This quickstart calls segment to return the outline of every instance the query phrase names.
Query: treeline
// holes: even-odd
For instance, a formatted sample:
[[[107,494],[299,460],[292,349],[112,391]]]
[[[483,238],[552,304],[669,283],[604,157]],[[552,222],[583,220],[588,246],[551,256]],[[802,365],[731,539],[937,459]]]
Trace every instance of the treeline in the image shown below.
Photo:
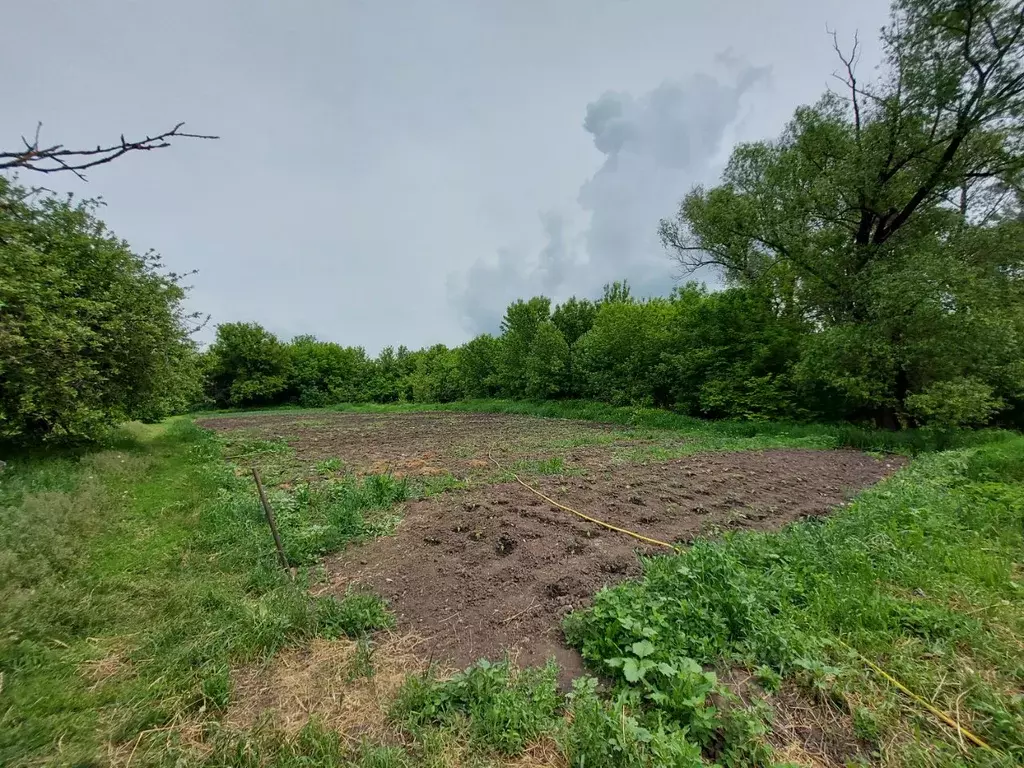
[[[243,408],[290,404],[314,408],[339,403],[448,402],[469,398],[551,399],[586,398],[615,404],[665,407],[704,418],[884,421],[888,403],[847,397],[821,375],[821,360],[812,358],[819,329],[802,315],[781,309],[770,294],[745,286],[713,292],[691,282],[663,298],[635,299],[626,282],[609,285],[599,300],[573,298],[554,306],[546,296],[516,301],[506,309],[500,336],[481,335],[454,349],[441,344],[417,351],[387,347],[374,359],[360,347],[347,347],[302,335],[286,343],[253,322],[219,325],[215,342],[202,356],[207,407]],[[1019,420],[1020,402],[1013,389],[1000,389],[1000,378],[979,367],[974,377],[940,381],[909,394],[900,415],[903,425],[955,426]]]

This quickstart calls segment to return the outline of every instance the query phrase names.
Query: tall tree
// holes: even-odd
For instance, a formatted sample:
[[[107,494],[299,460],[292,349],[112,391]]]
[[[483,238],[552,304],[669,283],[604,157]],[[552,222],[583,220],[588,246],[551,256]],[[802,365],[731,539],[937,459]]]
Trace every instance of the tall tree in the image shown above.
[[[215,341],[206,353],[209,359],[207,373],[209,394],[219,407],[232,407],[275,404],[283,399],[289,376],[291,362],[287,347],[273,334],[256,323],[223,323],[217,327]]]
[[[498,358],[497,376],[501,387],[506,395],[514,397],[525,397],[531,387],[528,371],[528,364],[535,340],[541,326],[550,322],[550,299],[541,296],[532,298],[527,301],[519,300],[509,305],[501,325],[502,333]]]
[[[661,222],[661,239],[685,268],[718,267],[731,282],[770,287],[780,312],[799,312],[819,329],[811,338],[804,375],[816,379],[857,408],[889,425],[912,420],[906,399],[953,376],[974,377],[992,389],[1019,356],[1022,252],[1018,232],[1004,227],[997,248],[979,248],[984,229],[996,226],[1003,201],[1022,186],[1024,159],[1024,3],[1001,0],[896,0],[882,39],[887,67],[881,79],[865,84],[857,73],[858,48],[840,56],[845,93],[829,93],[814,106],[800,108],[779,140],[741,145],[734,151],[719,187],[694,189],[683,201],[677,218]],[[958,368],[946,362],[965,346],[989,345],[1007,353],[999,359],[967,360]]]

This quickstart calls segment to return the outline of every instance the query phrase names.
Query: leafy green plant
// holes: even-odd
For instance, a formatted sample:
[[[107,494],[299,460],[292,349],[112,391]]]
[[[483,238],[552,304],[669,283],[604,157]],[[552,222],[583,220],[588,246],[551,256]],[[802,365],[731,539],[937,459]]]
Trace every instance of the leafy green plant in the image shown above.
[[[360,538],[380,535],[390,532],[394,524],[393,517],[381,514],[409,496],[410,490],[406,480],[387,475],[372,475],[359,479],[352,477],[314,484],[302,484],[289,491],[275,491],[270,495],[289,562],[299,565],[312,565],[325,554],[336,551],[347,543]],[[379,513],[371,519],[367,516],[373,512]]]
[[[602,765],[611,768],[658,768],[662,766],[695,767],[703,765],[700,746],[688,739],[685,729],[673,729],[660,723],[648,728],[637,718],[638,709],[631,704],[631,696],[625,691],[607,701],[597,694],[597,680],[593,678],[580,678],[574,681],[572,692],[569,696],[568,724],[560,737],[560,743],[572,768],[595,768]]]
[[[102,439],[117,424],[134,419],[150,421],[184,410],[199,399],[200,370],[196,348],[189,335],[192,317],[182,308],[186,290],[179,275],[166,271],[156,253],[136,254],[96,217],[101,202],[60,196],[42,189],[31,191],[0,177],[0,340],[0,438],[21,444]]]
[[[314,466],[315,471],[319,474],[324,475],[328,475],[336,472],[341,469],[342,463],[340,459],[334,458],[330,458],[317,462]]]
[[[846,707],[850,692],[858,702],[872,701],[873,722],[860,717],[862,729],[877,743],[906,728],[894,688],[879,687],[859,656],[849,654],[850,645],[873,657],[912,690],[937,691],[937,706],[959,709],[1009,762],[1017,758],[1024,725],[1024,710],[1012,693],[1020,669],[1007,628],[1023,626],[1016,573],[1019,548],[1024,545],[1024,488],[1019,482],[1024,464],[1024,439],[922,457],[823,522],[796,524],[777,534],[740,533],[716,542],[698,542],[683,554],[645,559],[643,579],[600,591],[589,609],[571,614],[565,621],[566,636],[598,672],[613,673],[617,692],[633,696],[636,716],[688,728],[690,737],[721,759],[738,765],[764,763],[762,725],[730,706],[713,713],[706,699],[714,687],[701,665],[742,665],[753,668],[766,691],[778,690],[783,676],[793,679],[825,706]],[[928,729],[934,764],[956,764],[955,750],[945,751],[941,724]],[[971,606],[1000,606],[1000,617],[988,626]],[[926,759],[909,743],[898,759],[917,765]]]

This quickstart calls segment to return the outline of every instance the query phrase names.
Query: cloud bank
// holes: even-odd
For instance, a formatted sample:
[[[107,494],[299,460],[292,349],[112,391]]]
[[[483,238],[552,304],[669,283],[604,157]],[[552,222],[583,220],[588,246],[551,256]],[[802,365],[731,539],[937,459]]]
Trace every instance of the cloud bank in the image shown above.
[[[464,274],[449,277],[449,298],[467,332],[496,332],[507,303],[517,298],[541,294],[560,300],[572,295],[596,297],[605,283],[628,278],[636,296],[668,292],[673,282],[673,269],[657,238],[658,219],[672,215],[684,194],[696,184],[714,180],[731,133],[740,118],[743,96],[769,76],[768,69],[739,65],[734,59],[719,57],[732,73],[725,79],[699,73],[682,82],[667,82],[638,97],[622,92],[607,92],[587,106],[583,126],[604,158],[599,170],[580,186],[577,210],[568,213],[546,212],[541,215],[545,244],[535,255],[502,248],[494,258],[477,260]]]

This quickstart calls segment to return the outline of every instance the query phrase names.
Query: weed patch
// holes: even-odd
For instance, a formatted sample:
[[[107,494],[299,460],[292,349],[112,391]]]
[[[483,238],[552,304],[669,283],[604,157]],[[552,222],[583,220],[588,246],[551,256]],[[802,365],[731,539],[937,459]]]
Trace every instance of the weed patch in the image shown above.
[[[495,664],[482,660],[478,664],[446,680],[438,680],[429,675],[410,678],[399,692],[391,716],[412,734],[420,733],[427,726],[444,727],[463,726],[473,741],[487,748],[506,755],[520,754],[526,745],[556,728],[561,699],[557,692],[557,667],[552,662],[542,668],[515,670],[507,662]]]

